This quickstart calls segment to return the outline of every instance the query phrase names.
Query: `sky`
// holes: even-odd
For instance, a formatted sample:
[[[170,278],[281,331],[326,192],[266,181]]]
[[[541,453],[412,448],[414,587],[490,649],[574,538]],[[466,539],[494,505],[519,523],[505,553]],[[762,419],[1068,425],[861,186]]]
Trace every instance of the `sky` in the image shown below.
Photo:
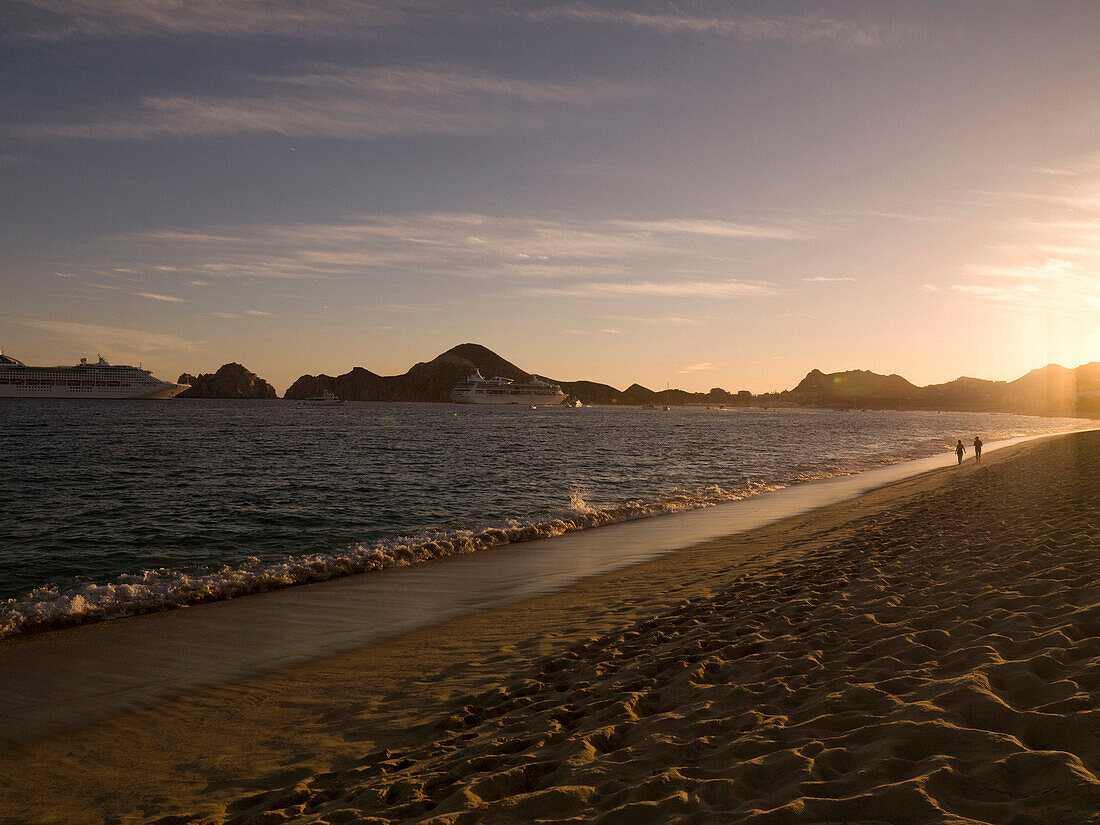
[[[968,376],[1010,380],[1051,361],[1072,367],[1100,358],[1100,3],[1086,2],[547,2],[281,0],[0,0],[0,349],[30,364],[70,364],[99,352],[115,363],[140,363],[168,380],[238,361],[282,390],[302,374],[340,374],[356,366],[395,375],[464,341],[483,344],[527,371],[564,380],[761,392],[793,387],[812,368],[898,373],[921,385]]]

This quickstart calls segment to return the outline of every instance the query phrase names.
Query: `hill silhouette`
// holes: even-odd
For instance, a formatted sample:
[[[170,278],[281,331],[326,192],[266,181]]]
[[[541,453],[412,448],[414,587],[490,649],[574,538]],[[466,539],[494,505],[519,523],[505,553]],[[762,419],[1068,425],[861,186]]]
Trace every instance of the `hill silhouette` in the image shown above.
[[[1071,369],[1055,364],[1036,369],[1011,382],[962,377],[948,383],[918,387],[896,375],[885,376],[860,370],[828,374],[813,369],[794,390],[779,395],[783,398],[804,405],[849,407],[1009,412],[1053,416],[1071,416],[1094,417],[1100,415],[1100,361]]]
[[[1011,382],[962,377],[949,382],[921,387],[896,374],[884,375],[865,370],[825,373],[814,368],[792,390],[755,396],[746,391],[732,392],[716,387],[705,393],[693,393],[678,389],[652,390],[636,383],[624,390],[593,381],[564,381],[526,371],[480,344],[466,343],[453,347],[428,362],[419,362],[401,375],[381,376],[361,366],[341,375],[303,375],[284,393],[286,399],[303,399],[328,390],[347,400],[437,402],[448,402],[452,388],[476,370],[487,378],[501,376],[522,383],[536,377],[559,385],[567,393],[586,404],[753,406],[818,406],[842,408],[944,410],[1006,412],[1055,416],[1100,417],[1100,361],[1070,369],[1056,364],[1038,368]],[[213,376],[180,376],[198,388],[183,395],[194,397],[270,397],[267,383],[237,364],[228,364]]]
[[[381,376],[359,367],[341,376],[303,375],[285,393],[284,398],[297,399],[318,395],[326,389],[347,400],[440,402],[449,400],[450,392],[457,383],[465,379],[475,370],[479,370],[486,378],[500,376],[517,381],[528,381],[533,376],[480,344],[465,343],[448,350],[430,361],[417,363],[404,374],[395,376]]]
[[[274,399],[278,397],[274,387],[238,363],[232,362],[224,365],[213,374],[200,374],[195,376],[185,373],[180,376],[177,383],[190,384],[190,388],[177,397],[190,398],[240,399]]]

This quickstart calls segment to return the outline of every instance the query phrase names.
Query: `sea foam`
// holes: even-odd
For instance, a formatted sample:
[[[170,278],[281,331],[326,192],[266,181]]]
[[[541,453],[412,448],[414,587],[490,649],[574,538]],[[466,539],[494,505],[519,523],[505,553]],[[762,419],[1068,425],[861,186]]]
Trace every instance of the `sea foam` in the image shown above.
[[[691,490],[675,489],[650,499],[631,499],[608,505],[589,504],[585,490],[572,490],[567,509],[528,518],[513,518],[464,529],[430,532],[367,543],[353,544],[335,552],[297,555],[273,563],[250,557],[241,564],[198,572],[161,567],[124,575],[109,583],[83,582],[63,588],[53,585],[40,587],[20,597],[0,602],[0,638],[146,613],[162,611],[389,568],[417,564],[444,557],[475,552],[504,545],[552,537],[610,524],[717,505],[778,489],[785,485],[749,481],[740,489],[727,489],[714,485]]]

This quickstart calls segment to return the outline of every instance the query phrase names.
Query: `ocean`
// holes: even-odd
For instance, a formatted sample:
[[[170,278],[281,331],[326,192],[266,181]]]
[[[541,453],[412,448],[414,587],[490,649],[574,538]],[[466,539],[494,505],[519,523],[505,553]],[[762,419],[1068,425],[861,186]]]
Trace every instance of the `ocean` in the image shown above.
[[[987,413],[675,408],[671,411],[627,407],[547,408],[361,403],[321,408],[288,401],[221,401],[176,399],[165,402],[5,399],[0,408],[7,471],[0,481],[0,637],[218,600],[400,565],[430,563],[434,558],[743,499],[802,482],[842,475],[948,451],[960,437],[968,446],[976,434],[988,443],[1009,437],[1080,429],[1091,422]]]

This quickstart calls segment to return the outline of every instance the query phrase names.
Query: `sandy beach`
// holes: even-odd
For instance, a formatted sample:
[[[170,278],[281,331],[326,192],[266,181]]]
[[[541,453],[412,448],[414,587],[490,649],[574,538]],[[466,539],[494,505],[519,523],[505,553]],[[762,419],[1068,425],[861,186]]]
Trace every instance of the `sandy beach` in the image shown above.
[[[590,579],[555,593],[428,627],[367,647],[201,690],[72,731],[0,750],[0,821],[7,823],[311,823],[734,822],[1061,823],[1100,822],[1100,511],[1100,433],[1088,431],[1026,443],[873,491],[856,499]]]

